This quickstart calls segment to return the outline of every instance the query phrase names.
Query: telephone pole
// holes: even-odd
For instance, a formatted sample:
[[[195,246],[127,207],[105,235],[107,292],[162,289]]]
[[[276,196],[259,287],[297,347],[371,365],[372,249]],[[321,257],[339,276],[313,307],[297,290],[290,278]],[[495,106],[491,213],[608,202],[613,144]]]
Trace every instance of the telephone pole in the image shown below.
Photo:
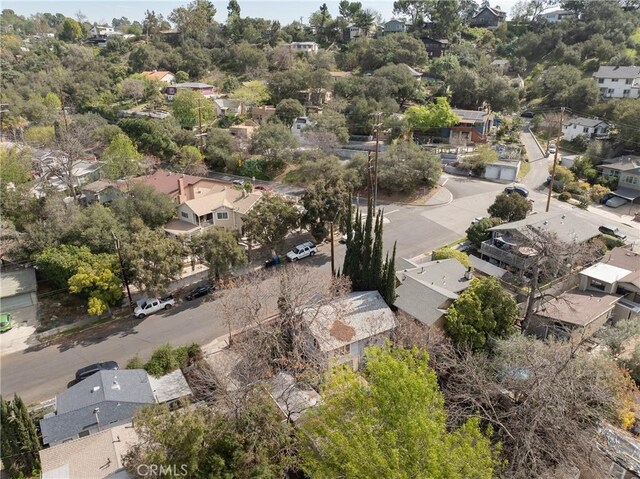
[[[4,113],[8,113],[9,112],[8,108],[7,110],[8,104],[4,103],[0,103],[0,142],[4,142],[4,131],[3,127],[2,118]]]
[[[122,278],[126,288],[129,301],[129,305],[132,312],[134,311],[134,305],[131,294],[128,280],[126,274],[124,266],[123,258],[122,258],[120,246],[120,242],[115,233],[112,230],[112,235],[114,239],[114,243],[116,251],[118,255],[121,269]]]
[[[374,198],[373,202],[374,212],[377,207],[378,187],[378,166],[379,146],[380,134],[381,120],[382,112],[376,112],[376,122],[375,126],[376,138],[375,161],[374,172],[374,183],[375,181],[374,190]]]
[[[371,169],[372,167],[371,162],[372,164],[372,152],[368,150],[367,155],[367,173],[368,183],[367,194],[368,192],[367,204],[371,200],[373,192],[373,182]]]
[[[65,132],[68,133],[68,125],[67,121],[66,110],[64,102],[64,97],[63,92],[61,87],[60,90],[60,98],[63,116],[65,129]]]
[[[558,156],[559,144],[561,136],[562,128],[559,128],[555,146],[556,146],[554,155],[553,164],[549,186],[547,201],[545,211],[547,212],[549,211],[551,198],[555,176]],[[565,110],[562,106],[560,116],[560,125],[562,125],[563,119],[563,115]]]
[[[202,107],[201,102],[201,98],[198,98],[198,108],[199,130],[199,134],[198,134],[200,142],[200,153],[204,155],[204,135],[202,127],[202,116],[201,109]]]
[[[334,249],[334,221],[330,222],[330,226],[331,252],[331,271],[332,277],[335,277],[335,268]]]

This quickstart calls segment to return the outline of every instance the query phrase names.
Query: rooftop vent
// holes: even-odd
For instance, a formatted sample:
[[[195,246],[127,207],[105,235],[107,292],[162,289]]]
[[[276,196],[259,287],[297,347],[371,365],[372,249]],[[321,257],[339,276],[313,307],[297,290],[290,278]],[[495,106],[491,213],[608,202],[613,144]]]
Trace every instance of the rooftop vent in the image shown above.
[[[100,390],[101,389],[100,386],[94,386],[91,391],[93,393],[94,393]]]

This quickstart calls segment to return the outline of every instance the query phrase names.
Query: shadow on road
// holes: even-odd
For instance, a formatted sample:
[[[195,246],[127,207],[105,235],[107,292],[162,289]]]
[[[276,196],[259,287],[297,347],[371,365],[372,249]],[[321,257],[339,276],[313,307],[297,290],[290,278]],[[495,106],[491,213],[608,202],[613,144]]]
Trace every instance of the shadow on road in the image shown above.
[[[121,337],[126,337],[130,335],[139,334],[135,329],[143,320],[138,319],[131,316],[130,317],[114,321],[82,331],[65,336],[51,342],[46,346],[55,345],[62,352],[69,350],[77,346],[86,346],[100,343],[114,336]]]

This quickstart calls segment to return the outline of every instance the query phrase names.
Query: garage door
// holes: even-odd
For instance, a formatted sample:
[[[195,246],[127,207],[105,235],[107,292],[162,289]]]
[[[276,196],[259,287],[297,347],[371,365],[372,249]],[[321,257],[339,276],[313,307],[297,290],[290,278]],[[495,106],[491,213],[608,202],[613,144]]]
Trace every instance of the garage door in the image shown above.
[[[33,306],[32,295],[28,293],[0,299],[0,311],[4,312],[11,311],[17,309],[26,307]]]

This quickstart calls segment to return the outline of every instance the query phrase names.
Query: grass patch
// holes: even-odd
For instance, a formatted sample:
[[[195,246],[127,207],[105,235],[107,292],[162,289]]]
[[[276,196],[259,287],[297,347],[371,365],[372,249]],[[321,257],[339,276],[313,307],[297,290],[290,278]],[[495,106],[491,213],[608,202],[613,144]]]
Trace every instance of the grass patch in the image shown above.
[[[631,36],[631,38],[636,44],[640,44],[640,28],[638,28]]]
[[[202,351],[198,344],[194,343],[187,346],[174,347],[169,344],[162,345],[153,352],[151,358],[145,363],[137,356],[133,357],[127,364],[126,369],[145,369],[147,373],[155,377],[159,377],[167,374],[175,370],[186,366],[202,357]]]
[[[522,181],[522,180],[531,170],[531,164],[528,162],[523,161],[522,163],[521,161],[521,165],[518,176],[518,181]]]
[[[467,237],[465,236],[459,239],[440,248],[438,249],[443,249],[452,248],[466,241],[467,241]]]

